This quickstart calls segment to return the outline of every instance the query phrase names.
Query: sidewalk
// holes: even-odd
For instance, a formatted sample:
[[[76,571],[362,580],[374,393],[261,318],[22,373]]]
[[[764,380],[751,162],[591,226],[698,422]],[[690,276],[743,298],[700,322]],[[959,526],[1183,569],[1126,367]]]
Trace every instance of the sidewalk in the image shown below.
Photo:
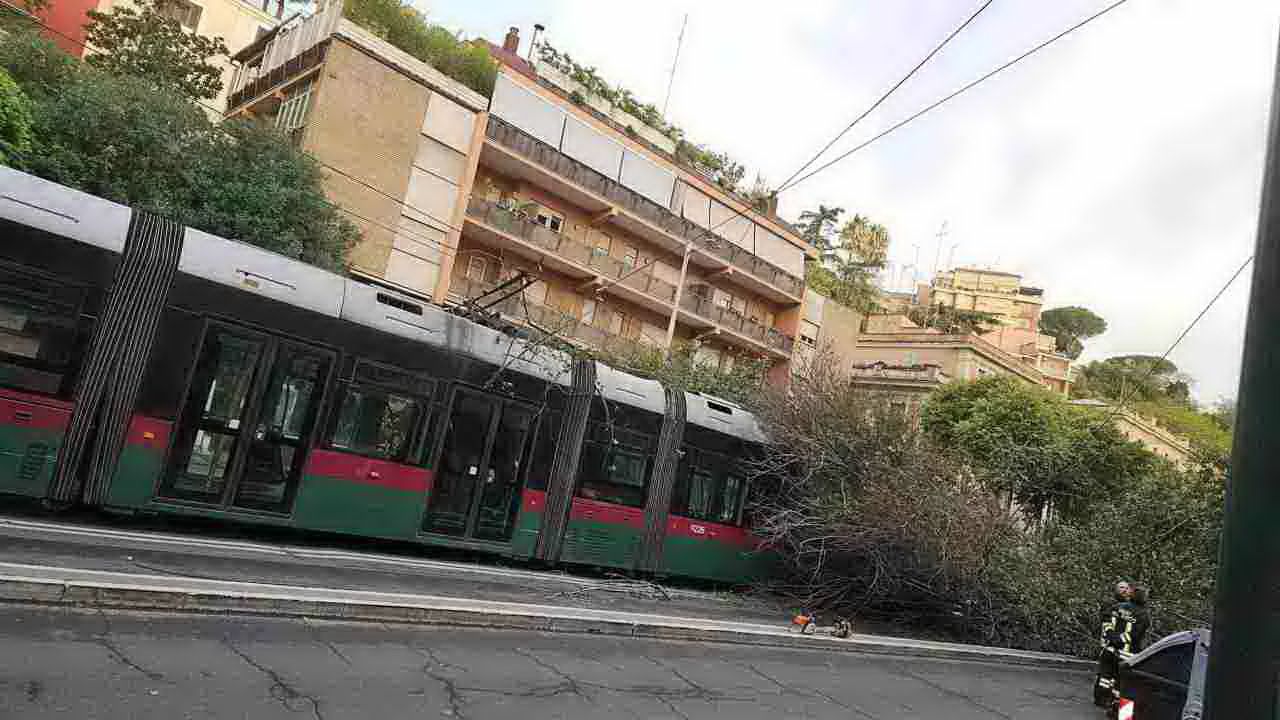
[[[595,579],[549,572],[317,547],[271,544],[0,516],[0,601],[175,612],[248,614],[602,634],[969,660],[1070,669],[1089,669],[1090,663],[1056,655],[870,635],[841,640],[822,635],[799,635],[789,630],[785,611],[766,602],[730,594],[659,586],[626,580]]]

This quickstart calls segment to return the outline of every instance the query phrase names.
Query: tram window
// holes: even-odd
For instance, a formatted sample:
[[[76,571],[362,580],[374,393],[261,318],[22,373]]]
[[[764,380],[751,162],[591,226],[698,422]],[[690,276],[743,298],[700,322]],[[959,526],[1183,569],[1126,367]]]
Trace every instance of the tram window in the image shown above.
[[[687,518],[732,525],[740,523],[739,512],[746,483],[741,476],[727,471],[732,462],[729,458],[686,446],[684,452],[673,491],[670,509],[672,514]]]
[[[28,391],[64,396],[69,394],[78,346],[79,304],[83,296],[82,290],[62,286],[6,268],[0,268],[0,385]]]
[[[415,425],[425,410],[422,401],[403,395],[368,387],[352,385],[346,389],[329,438],[329,446],[334,449],[392,461],[403,461],[408,455]]]
[[[544,411],[540,420],[529,467],[527,481],[528,488],[534,490],[545,490],[552,472],[557,442],[560,437],[562,417],[558,411]]]
[[[623,446],[612,446],[596,442],[585,443],[578,494],[583,498],[640,508],[644,505],[646,481],[649,473],[649,457],[645,452]]]

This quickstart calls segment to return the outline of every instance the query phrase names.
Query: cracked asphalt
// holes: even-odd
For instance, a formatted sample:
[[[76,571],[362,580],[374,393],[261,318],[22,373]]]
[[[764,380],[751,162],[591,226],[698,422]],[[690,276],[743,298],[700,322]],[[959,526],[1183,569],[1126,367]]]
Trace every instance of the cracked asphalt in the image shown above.
[[[929,719],[1024,718],[1051,720],[1097,718],[1087,695],[1091,678],[1083,674],[970,663],[863,656],[844,653],[527,632],[232,617],[122,613],[0,605],[0,718],[289,718],[387,720],[402,718],[463,720],[561,718],[796,718]]]

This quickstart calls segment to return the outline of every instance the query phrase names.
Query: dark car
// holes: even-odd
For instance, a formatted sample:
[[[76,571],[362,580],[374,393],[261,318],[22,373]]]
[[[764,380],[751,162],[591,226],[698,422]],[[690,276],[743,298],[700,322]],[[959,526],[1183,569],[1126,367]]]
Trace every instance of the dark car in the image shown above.
[[[1199,629],[1176,633],[1163,638],[1143,651],[1122,662],[1118,680],[1118,688],[1123,704],[1129,703],[1121,714],[1133,720],[1198,720],[1202,717],[1205,681],[1210,645],[1210,630]]]

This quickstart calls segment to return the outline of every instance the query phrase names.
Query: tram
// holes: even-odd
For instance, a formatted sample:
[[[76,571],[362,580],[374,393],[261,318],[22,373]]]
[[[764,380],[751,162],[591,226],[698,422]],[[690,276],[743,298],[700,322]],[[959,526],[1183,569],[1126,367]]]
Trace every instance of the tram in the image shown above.
[[[732,583],[746,582],[767,571],[769,561],[742,522],[747,480],[739,464],[763,439],[752,416],[732,403],[671,388],[511,336],[389,288],[334,274],[256,247],[212,235],[0,166],[0,493],[131,513],[190,516],[464,548],[549,564],[573,564]]]

